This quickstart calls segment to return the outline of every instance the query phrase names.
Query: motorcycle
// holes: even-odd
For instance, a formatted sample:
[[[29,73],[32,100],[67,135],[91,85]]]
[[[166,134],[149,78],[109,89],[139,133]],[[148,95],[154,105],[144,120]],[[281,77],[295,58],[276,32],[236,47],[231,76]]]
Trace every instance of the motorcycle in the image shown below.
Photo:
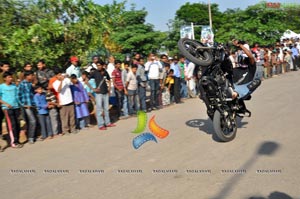
[[[237,117],[242,118],[246,116],[251,117],[251,112],[246,107],[244,100],[251,100],[251,94],[258,88],[262,81],[252,79],[247,82],[239,80],[234,80],[234,71],[227,52],[225,48],[221,45],[217,45],[210,47],[198,41],[185,38],[181,38],[178,43],[178,47],[181,53],[190,61],[202,67],[202,75],[199,81],[199,87],[200,97],[204,102],[207,108],[207,113],[209,117],[213,122],[213,128],[218,139],[223,142],[228,142],[232,140],[236,137],[237,129]],[[239,94],[238,97],[233,99],[232,95],[235,90]],[[247,77],[248,73],[244,73],[242,77],[243,78]]]

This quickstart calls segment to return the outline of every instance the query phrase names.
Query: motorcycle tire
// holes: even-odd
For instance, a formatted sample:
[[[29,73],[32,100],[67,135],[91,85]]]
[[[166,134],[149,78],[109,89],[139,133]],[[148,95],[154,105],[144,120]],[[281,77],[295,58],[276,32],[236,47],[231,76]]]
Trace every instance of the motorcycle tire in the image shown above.
[[[231,132],[227,133],[225,133],[222,127],[222,119],[223,119],[221,114],[218,110],[216,111],[215,111],[213,119],[213,126],[215,133],[215,134],[220,141],[223,142],[228,142],[233,140],[236,136],[237,128],[236,121],[234,118],[234,126]]]
[[[203,49],[201,49],[201,47],[205,47],[203,44],[197,41],[191,39],[185,38],[183,38],[178,41],[178,47],[183,56],[184,56],[190,61],[197,65],[206,67],[212,64],[213,60],[212,54],[207,50]]]

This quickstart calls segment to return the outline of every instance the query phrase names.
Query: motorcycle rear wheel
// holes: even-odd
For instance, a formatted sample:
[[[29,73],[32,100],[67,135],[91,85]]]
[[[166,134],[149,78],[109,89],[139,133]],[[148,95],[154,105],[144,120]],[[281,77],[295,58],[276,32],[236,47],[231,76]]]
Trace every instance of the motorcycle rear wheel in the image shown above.
[[[217,109],[214,114],[213,121],[213,125],[215,133],[215,134],[220,141],[223,142],[228,142],[233,140],[236,136],[237,130],[237,126],[236,119],[231,119],[230,116],[227,116],[226,119],[224,115],[223,117],[220,112]],[[233,127],[228,127],[226,124],[226,122],[230,122],[232,126]]]
[[[190,61],[197,65],[206,67],[212,64],[213,60],[212,54],[207,50],[203,49],[200,48],[205,46],[204,45],[198,41],[186,38],[183,38],[178,41],[178,47],[181,53]]]

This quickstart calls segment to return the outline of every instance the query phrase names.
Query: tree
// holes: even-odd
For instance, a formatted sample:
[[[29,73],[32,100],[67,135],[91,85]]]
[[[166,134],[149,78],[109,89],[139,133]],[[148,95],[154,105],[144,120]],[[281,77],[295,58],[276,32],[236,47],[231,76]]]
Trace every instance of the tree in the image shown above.
[[[262,45],[266,45],[274,43],[278,40],[284,31],[286,26],[281,22],[286,16],[286,12],[279,12],[278,10],[270,9],[266,9],[264,3],[260,3],[253,6],[249,6],[246,10],[229,10],[224,13],[225,19],[220,28],[216,33],[216,37],[219,41],[223,42],[227,42],[233,38],[237,38],[248,41],[251,44],[258,43]]]
[[[10,61],[14,65],[21,65],[28,61],[34,62],[39,59],[43,59],[50,65],[64,65],[71,55],[76,55],[85,59],[87,50],[95,48],[96,44],[99,44],[99,39],[93,36],[101,33],[101,29],[95,27],[99,23],[99,19],[95,17],[95,13],[94,4],[88,0],[78,0],[74,1],[62,0],[51,0],[47,1],[39,0],[38,1],[30,0],[25,2],[18,0],[5,0],[1,8],[6,9],[6,12],[1,12],[1,28],[1,35],[3,35],[1,41],[1,57]]]
[[[112,34],[112,40],[116,43],[121,47],[120,51],[115,53],[124,54],[132,54],[136,52],[146,55],[151,52],[157,52],[159,49],[162,42],[167,36],[163,33],[153,30],[153,25],[149,24],[145,24],[145,20],[148,13],[144,10],[135,10],[134,6],[128,11],[124,11],[121,16],[121,20],[117,25]]]
[[[174,20],[170,20],[168,24],[170,29],[169,32],[169,41],[164,42],[166,47],[170,50],[170,54],[178,54],[177,43],[177,42],[180,38],[180,34],[179,34],[181,26],[185,25],[189,25],[194,22],[195,28],[195,39],[200,39],[201,31],[201,26],[204,25],[209,25],[209,23],[208,4],[204,3],[187,3],[183,5],[176,11],[175,19]],[[217,4],[212,4],[211,6],[211,10],[213,18],[214,23],[213,24],[213,29],[215,30],[219,29],[221,22],[222,17],[222,13],[220,12]]]
[[[186,3],[177,10],[176,13],[175,19],[185,22],[186,25],[191,25],[189,24],[194,23],[196,25],[200,25],[200,27],[195,27],[195,34],[196,36],[201,35],[201,26],[204,25],[209,25],[209,21],[208,4],[204,3],[197,3],[189,4],[191,3]],[[221,18],[222,13],[219,11],[218,4],[211,4],[211,9],[213,24],[213,30],[217,30],[220,26]]]
[[[75,55],[79,57],[83,64],[87,64],[90,59],[91,55],[100,53],[104,56],[111,54],[122,54],[134,51],[146,54],[151,51],[157,51],[165,36],[164,34],[153,30],[153,26],[149,24],[145,24],[145,18],[148,13],[144,10],[126,10],[126,1],[118,3],[114,0],[112,4],[102,5],[97,5],[91,0],[29,0],[25,1],[19,0],[0,0],[0,61],[5,60],[9,61],[14,66],[20,67],[26,62],[35,62],[40,59],[44,59],[48,66],[53,66],[66,67],[70,56]]]
[[[255,5],[250,6],[244,10],[238,9],[229,9],[222,13],[218,9],[218,5],[212,4],[213,30],[215,34],[215,41],[225,43],[234,38],[245,40],[252,44],[256,42],[262,45],[266,45],[273,44],[278,41],[285,30],[290,29],[300,33],[300,4],[287,6],[282,5],[280,9],[269,8],[265,7],[267,2],[263,1]],[[203,3],[193,3],[195,4],[186,3],[177,10],[174,22],[175,21],[183,21],[186,25],[192,22],[195,24],[205,25],[209,24],[208,19],[207,4]],[[172,28],[170,35],[176,35],[176,37],[170,37],[172,41],[168,42],[173,45],[179,38],[179,28]],[[200,29],[195,29],[195,33],[196,37],[201,34]]]

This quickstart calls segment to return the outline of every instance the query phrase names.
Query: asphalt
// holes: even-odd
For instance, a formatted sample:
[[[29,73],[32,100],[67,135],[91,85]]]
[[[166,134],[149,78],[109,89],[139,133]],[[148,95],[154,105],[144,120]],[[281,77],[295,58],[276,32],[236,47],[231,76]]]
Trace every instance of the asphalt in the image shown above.
[[[175,105],[156,111],[147,114],[149,119],[155,115],[156,124],[169,131],[169,135],[163,139],[157,138],[157,144],[153,141],[147,142],[138,149],[134,149],[132,142],[137,135],[132,133],[137,124],[137,118],[118,121],[117,126],[104,131],[93,128],[75,135],[65,136],[59,138],[30,145],[26,144],[22,149],[8,149],[0,155],[0,199],[12,198],[17,199],[90,199],[98,198],[125,199],[152,199],[156,198],[167,199],[258,199],[290,199],[300,199],[300,159],[299,146],[300,138],[299,134],[300,114],[300,72],[292,72],[264,81],[253,95],[252,100],[246,103],[252,114],[252,118],[244,118],[238,122],[239,126],[237,136],[233,141],[226,143],[221,143],[216,140],[213,134],[212,122],[208,119],[204,105],[199,99],[193,99],[185,100],[183,104]],[[149,126],[144,132],[150,132]]]

